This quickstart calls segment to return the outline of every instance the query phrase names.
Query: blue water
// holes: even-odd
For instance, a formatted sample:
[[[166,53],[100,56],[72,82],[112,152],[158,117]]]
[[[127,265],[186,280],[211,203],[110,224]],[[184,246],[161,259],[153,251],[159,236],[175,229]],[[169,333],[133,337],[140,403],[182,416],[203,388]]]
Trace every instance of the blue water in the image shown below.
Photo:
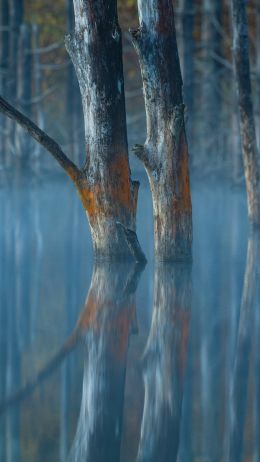
[[[249,234],[244,191],[224,184],[192,184],[194,231],[193,264],[159,265],[153,262],[153,247],[151,201],[147,182],[142,179],[138,216],[138,235],[149,262],[144,270],[128,264],[112,265],[94,265],[89,232],[85,214],[73,188],[63,176],[32,175],[18,174],[0,182],[0,292],[1,298],[0,317],[0,462],[90,461],[97,462],[136,461],[140,462],[259,461],[260,457],[260,265],[259,238]],[[75,342],[43,377],[36,375],[52,360],[77,326],[78,335]]]

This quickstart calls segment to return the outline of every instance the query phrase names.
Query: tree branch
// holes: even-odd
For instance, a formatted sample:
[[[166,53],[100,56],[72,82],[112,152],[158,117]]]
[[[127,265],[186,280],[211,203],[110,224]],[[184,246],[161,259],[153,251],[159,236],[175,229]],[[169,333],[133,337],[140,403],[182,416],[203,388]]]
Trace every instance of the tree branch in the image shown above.
[[[0,111],[12,120],[19,124],[25,131],[48,151],[52,155],[73,181],[73,182],[77,183],[78,178],[80,174],[80,170],[78,168],[66,155],[62,150],[60,146],[50,137],[28,118],[16,109],[4,99],[0,95]]]

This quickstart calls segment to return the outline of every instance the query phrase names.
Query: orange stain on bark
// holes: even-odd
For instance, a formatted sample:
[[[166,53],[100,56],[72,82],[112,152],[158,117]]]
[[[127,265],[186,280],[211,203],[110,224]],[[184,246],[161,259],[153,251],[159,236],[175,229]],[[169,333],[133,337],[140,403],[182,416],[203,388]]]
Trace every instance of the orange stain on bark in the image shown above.
[[[176,211],[180,213],[187,212],[191,211],[191,196],[189,176],[189,164],[188,160],[189,158],[188,153],[188,149],[186,137],[184,130],[183,130],[180,136],[180,138],[177,155],[178,161],[178,170],[179,194],[178,201],[174,200],[174,207]]]
[[[131,195],[130,184],[130,174],[128,160],[126,156],[122,155],[117,155],[110,164],[109,168],[110,172],[111,186],[111,198],[117,202],[120,205],[131,208],[133,207]]]

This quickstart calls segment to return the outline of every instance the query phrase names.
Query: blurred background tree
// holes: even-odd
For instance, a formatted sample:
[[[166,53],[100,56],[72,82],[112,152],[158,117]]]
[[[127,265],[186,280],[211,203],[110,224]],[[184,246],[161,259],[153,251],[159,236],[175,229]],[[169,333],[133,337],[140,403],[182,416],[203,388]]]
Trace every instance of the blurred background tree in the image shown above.
[[[0,89],[4,97],[8,98],[28,112],[50,135],[54,137],[78,159],[83,158],[84,144],[83,119],[78,87],[70,61],[64,46],[64,37],[73,25],[73,9],[69,7],[73,0],[25,0],[17,2],[13,0],[1,0],[1,10]],[[200,176],[211,175],[231,178],[236,184],[244,181],[238,123],[237,108],[232,59],[232,42],[230,5],[228,0],[221,0],[214,3],[207,0],[174,0],[176,29],[184,83],[184,98],[186,102],[192,173]],[[125,80],[129,146],[143,142],[145,135],[145,118],[140,73],[136,55],[131,44],[129,28],[138,26],[136,0],[119,0],[119,18],[123,33]],[[260,15],[256,0],[247,4],[249,25],[251,68],[256,117],[256,128],[259,139],[260,127],[259,91],[260,85],[259,46],[259,31]],[[5,150],[8,138],[8,155],[1,155],[1,163],[10,168],[17,153],[17,144],[13,142],[14,138],[7,135],[12,130],[16,130],[13,125],[4,121],[1,116],[1,130],[6,135],[1,138],[1,150]],[[30,36],[31,46],[30,50],[31,58],[26,60],[18,47],[21,43],[22,23],[26,23]],[[19,84],[21,96],[21,84],[18,80],[24,75],[31,81],[27,85],[27,96],[31,92],[30,102],[19,101]],[[39,161],[35,144],[29,163],[33,165]],[[140,163],[132,158],[133,169],[142,170]],[[21,69],[21,64],[31,66],[31,70]],[[47,168],[50,160],[40,158]],[[29,51],[23,47],[24,53]]]

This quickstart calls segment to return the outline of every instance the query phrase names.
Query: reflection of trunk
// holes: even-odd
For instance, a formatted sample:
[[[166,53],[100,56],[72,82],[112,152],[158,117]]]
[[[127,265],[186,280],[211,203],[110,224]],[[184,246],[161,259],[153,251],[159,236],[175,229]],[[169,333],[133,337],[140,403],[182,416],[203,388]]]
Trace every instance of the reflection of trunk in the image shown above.
[[[250,69],[248,43],[248,28],[246,12],[246,3],[242,0],[232,0],[233,16],[233,51],[238,91],[238,103],[240,115],[240,130],[242,146],[248,201],[248,212],[251,223],[258,226],[260,225],[260,163],[259,154],[257,151],[255,127],[251,90]]]
[[[18,346],[18,331],[17,308],[15,293],[16,289],[13,278],[9,278],[7,281],[7,286],[8,298],[6,301],[5,309],[7,313],[7,365],[6,388],[6,392],[7,396],[13,393],[16,388],[20,385],[21,379],[21,365],[20,354]],[[19,406],[9,410],[6,416],[6,421],[7,459],[11,462],[19,462],[20,458],[20,444],[19,440],[20,430],[19,426],[20,418],[20,406]],[[7,249],[7,261],[5,267],[6,274],[15,274],[16,269],[15,252],[15,222],[10,216],[6,223],[10,223],[10,227],[8,233],[6,245]],[[14,200],[14,197],[11,191],[10,198],[10,202]],[[10,214],[12,209],[9,203]]]
[[[116,0],[92,0],[87,2],[82,0],[74,0],[75,20],[75,31],[73,35],[67,37],[66,44],[77,74],[82,98],[85,123],[85,133],[87,149],[87,157],[79,187],[83,203],[88,213],[96,256],[103,258],[108,256],[111,258],[128,257],[130,252],[122,229],[116,225],[117,221],[121,222],[128,228],[135,229],[135,223],[138,187],[138,183],[131,181],[127,147],[125,108],[122,56],[121,32],[118,24]]]
[[[247,258],[240,314],[239,328],[238,335],[231,393],[231,407],[230,411],[231,419],[231,428],[229,446],[229,456],[228,460],[231,462],[239,462],[243,460],[243,448],[245,421],[247,408],[248,388],[248,384],[250,360],[250,356],[252,348],[252,336],[254,312],[260,306],[256,306],[257,282],[259,268],[260,248],[260,235],[254,233],[249,239],[248,243]]]
[[[151,328],[146,348],[144,362],[144,373],[145,397],[138,457],[138,462],[144,461],[157,462],[176,461],[178,452],[184,376],[185,372],[191,302],[191,267],[179,266],[172,267],[167,265],[157,267],[155,275],[154,302],[154,308]]]
[[[136,31],[132,31],[133,41],[138,53],[142,74],[146,109],[147,127],[147,139],[144,147],[136,146],[135,153],[144,164],[149,178],[153,200],[155,235],[155,253],[159,260],[183,260],[191,258],[192,226],[187,144],[184,120],[184,108],[182,96],[182,83],[176,39],[173,8],[170,0],[142,0],[138,1],[140,28]]]
[[[19,45],[18,52],[18,61],[17,92],[17,96],[19,107],[27,116],[31,117],[31,45],[31,27],[27,24],[23,24],[20,29]],[[16,126],[16,136],[15,141],[17,154],[23,158],[23,164],[29,161],[28,151],[30,151],[30,140],[28,136],[20,126]]]
[[[9,214],[11,209],[8,198],[6,201],[5,193],[6,189],[5,185],[3,185],[1,195],[0,222],[7,224],[1,228],[0,251],[0,272],[1,276],[0,281],[0,301],[1,299],[0,308],[0,402],[4,401],[6,396],[6,386],[7,364],[7,344],[8,336],[7,329],[8,313],[6,307],[8,300],[8,283],[7,268],[4,267],[7,261],[8,251],[9,250],[7,245],[8,241],[8,236],[10,236],[10,218]],[[0,417],[0,461],[6,461],[6,422],[4,417]]]
[[[259,334],[260,330],[260,284],[258,278],[258,285],[256,295],[256,299],[258,302],[256,306],[254,322],[255,324],[254,332],[255,344],[255,376],[254,387],[255,393],[254,416],[254,439],[255,443],[254,454],[254,458],[253,462],[260,462],[260,338]]]
[[[70,461],[88,461],[98,462],[110,460],[116,462],[120,460],[120,451],[123,401],[129,330],[135,309],[134,296],[136,285],[132,278],[128,278],[129,266],[110,267],[112,265],[97,265],[94,270],[91,285],[85,307],[78,324],[86,347],[81,408],[74,442],[70,457]],[[85,329],[89,330],[84,334]]]

